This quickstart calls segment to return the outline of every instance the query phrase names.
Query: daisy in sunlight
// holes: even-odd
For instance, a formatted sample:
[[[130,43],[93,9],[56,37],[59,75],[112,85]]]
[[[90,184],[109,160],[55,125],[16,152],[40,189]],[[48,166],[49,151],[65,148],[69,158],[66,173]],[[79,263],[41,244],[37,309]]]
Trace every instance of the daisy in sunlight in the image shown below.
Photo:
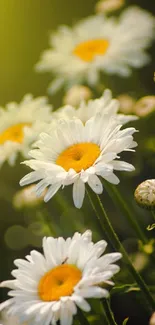
[[[14,263],[18,269],[11,271],[16,280],[5,281],[1,283],[1,287],[6,287],[12,290],[8,293],[12,298],[6,301],[0,305],[0,311],[7,307],[9,315],[15,315],[19,317],[21,323],[30,320],[30,324],[47,325],[51,324],[55,325],[59,319],[61,325],[71,325],[73,321],[73,317],[77,312],[77,308],[81,309],[85,312],[89,312],[91,307],[86,298],[106,298],[110,295],[107,289],[107,285],[115,285],[110,279],[121,269],[115,264],[122,256],[119,252],[104,254],[107,245],[106,241],[102,240],[94,244],[92,241],[92,236],[91,231],[87,231],[83,234],[75,233],[73,237],[65,239],[61,237],[57,238],[49,237],[43,239],[43,249],[44,255],[34,250],[27,256],[25,260],[21,259],[14,260]]]
[[[51,117],[51,109],[50,105],[48,105],[45,97],[39,97],[34,99],[31,95],[26,95],[19,104],[12,102],[6,105],[6,109],[0,107],[0,166],[7,160],[10,165],[14,165],[16,159],[18,154],[21,153],[26,158],[30,147],[31,143],[35,141],[38,134],[45,128],[45,123],[50,121]]]
[[[107,17],[103,15],[98,15],[86,18],[79,22],[72,28],[65,26],[60,26],[57,32],[50,37],[50,49],[44,51],[36,67],[37,71],[52,73],[56,77],[49,86],[49,92],[53,93],[59,89],[63,85],[70,87],[74,84],[80,83],[84,81],[91,86],[95,86],[99,81],[101,72],[112,75],[115,74],[123,77],[127,77],[131,74],[132,68],[139,68],[148,63],[150,59],[149,55],[145,53],[145,49],[150,46],[155,34],[155,19],[151,14],[136,6],[127,8],[119,17]]]
[[[111,114],[111,116],[115,115],[118,120],[121,124],[124,124],[130,121],[137,120],[138,117],[135,115],[131,115],[117,114],[119,110],[120,106],[120,104],[119,100],[115,99],[112,98],[112,92],[108,89],[106,89],[101,97],[99,99],[91,100],[87,101],[89,102],[82,101],[78,108],[68,105],[58,109],[57,111],[52,114],[53,118],[59,119],[60,118],[71,118],[76,117],[78,118],[85,124],[87,120],[94,116],[98,113],[105,114],[106,112],[110,114]]]
[[[98,113],[84,124],[79,118],[58,120],[57,125],[53,130],[53,123],[48,131],[41,133],[39,139],[36,143],[36,149],[30,151],[29,155],[34,158],[23,162],[34,170],[19,181],[21,186],[39,181],[36,187],[36,193],[38,196],[42,194],[46,187],[49,187],[44,197],[45,202],[52,198],[58,190],[62,187],[73,184],[73,200],[76,207],[81,208],[85,194],[85,184],[87,183],[96,194],[101,194],[103,189],[100,177],[113,184],[119,184],[119,178],[114,174],[114,170],[134,171],[134,167],[130,164],[120,160],[119,154],[123,151],[127,151],[132,150],[137,144],[133,140],[133,133],[136,131],[135,128],[126,128],[122,130],[120,122],[116,116],[112,116],[110,111],[103,114]]]

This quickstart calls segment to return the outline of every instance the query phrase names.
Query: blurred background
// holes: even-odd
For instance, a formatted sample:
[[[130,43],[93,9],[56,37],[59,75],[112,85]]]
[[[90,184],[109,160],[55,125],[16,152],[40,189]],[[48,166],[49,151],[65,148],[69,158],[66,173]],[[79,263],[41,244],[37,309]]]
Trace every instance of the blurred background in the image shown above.
[[[31,93],[35,96],[46,95],[46,90],[51,78],[49,74],[37,74],[34,70],[34,66],[38,60],[42,51],[48,47],[48,41],[50,32],[55,30],[61,24],[71,25],[80,19],[94,13],[95,0],[0,0],[0,101],[0,107],[11,101],[19,102],[26,93]],[[101,238],[98,226],[94,223],[93,214],[86,201],[82,211],[77,211],[73,206],[69,189],[65,190],[54,198],[49,204],[29,209],[16,210],[13,206],[12,199],[19,187],[19,181],[26,172],[26,168],[19,165],[20,159],[12,169],[6,163],[0,171],[0,281],[9,278],[13,265],[13,259],[24,256],[34,247],[40,249],[42,235],[51,233],[66,236],[71,235],[76,230],[82,231],[87,228],[93,229],[95,239]],[[131,161],[136,167],[136,172],[131,175],[121,175],[121,182],[119,186],[127,201],[131,202],[136,212],[135,216],[144,229],[152,222],[151,214],[141,209],[135,204],[133,194],[136,187],[140,182],[148,178],[155,178],[155,112],[148,117],[133,123],[140,132],[136,137],[139,144],[136,154],[132,154]],[[134,72],[131,78],[125,80],[114,77],[111,84],[114,95],[118,96],[122,93],[128,93],[137,99],[145,95],[155,95],[155,84],[153,80],[153,76],[155,69],[155,43],[149,51],[152,57],[152,63],[139,71]],[[140,308],[139,297],[139,292],[131,292],[124,295],[113,295],[112,304],[118,323],[122,324],[123,318],[130,316],[128,325],[148,325],[148,315]],[[126,221],[125,216],[112,205],[109,196],[105,193],[103,199],[115,228],[128,251],[134,256],[137,251],[137,241],[133,232]],[[135,4],[155,14],[155,0],[127,0],[127,6]],[[146,264],[142,272],[147,282],[155,286],[155,268],[145,260]],[[59,92],[56,96],[49,97],[49,101],[55,109],[61,105],[63,92]],[[147,237],[154,238],[155,232],[146,230]],[[118,281],[126,276],[124,268],[122,273],[118,277]],[[6,296],[5,289],[0,295],[2,301]],[[133,280],[127,275],[130,284]]]

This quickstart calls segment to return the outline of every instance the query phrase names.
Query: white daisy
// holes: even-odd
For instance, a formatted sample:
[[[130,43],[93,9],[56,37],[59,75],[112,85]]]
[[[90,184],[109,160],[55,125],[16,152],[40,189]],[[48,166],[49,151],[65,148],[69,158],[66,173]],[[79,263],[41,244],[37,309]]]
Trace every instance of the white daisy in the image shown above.
[[[93,86],[99,81],[100,71],[104,72],[108,74],[116,74],[125,77],[129,76],[131,73],[131,68],[139,68],[147,64],[150,58],[145,52],[145,50],[151,43],[154,37],[155,29],[155,20],[153,16],[144,10],[134,6],[127,9],[122,13],[119,19],[116,17],[108,17],[101,15],[94,16],[84,19],[71,28],[64,26],[59,27],[58,32],[51,36],[50,41],[51,48],[42,53],[40,61],[36,66],[37,71],[45,71],[52,72],[56,78],[49,86],[49,90],[53,92],[60,88],[65,82],[67,86],[84,81]]]
[[[6,110],[0,107],[0,166],[6,161],[13,165],[17,156],[19,152],[26,158],[30,147],[31,143],[35,141],[39,133],[43,131],[45,126],[45,122],[49,122],[51,118],[51,107],[47,103],[46,97],[39,97],[34,99],[31,95],[26,95],[20,103],[20,104],[13,102],[6,105]]]
[[[133,133],[136,131],[135,128],[128,128],[121,130],[121,126],[118,120],[115,116],[111,116],[111,111],[102,115],[99,113],[87,121],[84,125],[80,119],[71,119],[59,120],[56,127],[53,130],[53,123],[48,133],[41,133],[40,138],[36,144],[37,149],[31,150],[29,154],[33,159],[24,162],[27,166],[31,167],[34,171],[25,176],[20,182],[21,186],[35,182],[39,180],[39,182],[36,186],[36,192],[39,197],[48,185],[49,187],[44,199],[46,203],[60,188],[68,185],[73,184],[73,199],[76,207],[81,208],[85,194],[85,183],[88,183],[95,193],[102,194],[103,188],[99,176],[114,184],[118,184],[119,180],[112,171],[117,170],[133,171],[134,167],[126,162],[118,160],[118,155],[123,151],[130,150],[137,145],[133,140]]]
[[[9,315],[15,315],[19,316],[21,322],[31,321],[31,324],[44,325],[55,325],[59,319],[61,325],[72,325],[73,317],[77,312],[77,307],[88,313],[91,308],[85,298],[107,298],[110,294],[104,286],[108,284],[114,285],[110,280],[119,270],[119,266],[113,264],[121,258],[121,254],[116,252],[103,255],[107,244],[103,239],[95,244],[91,240],[91,231],[87,231],[82,235],[76,232],[73,237],[65,240],[61,237],[56,239],[49,237],[43,239],[43,247],[44,255],[36,251],[31,251],[30,255],[26,256],[26,260],[18,259],[13,262],[19,268],[11,272],[16,280],[5,281],[1,283],[1,287],[7,287],[13,289],[8,293],[12,298],[1,304],[0,309],[7,307]]]
[[[120,104],[119,100],[114,99],[113,100],[111,91],[108,89],[106,89],[103,94],[101,98],[93,100],[90,100],[86,103],[85,101],[81,101],[80,107],[76,108],[70,105],[64,105],[66,106],[60,108],[55,112],[52,114],[53,118],[59,119],[60,118],[71,118],[76,117],[80,119],[85,124],[87,120],[94,116],[98,113],[104,114],[107,113],[111,114],[111,116],[116,115],[116,117],[121,124],[124,124],[130,121],[137,120],[138,117],[134,115],[131,115],[117,114],[120,108]]]

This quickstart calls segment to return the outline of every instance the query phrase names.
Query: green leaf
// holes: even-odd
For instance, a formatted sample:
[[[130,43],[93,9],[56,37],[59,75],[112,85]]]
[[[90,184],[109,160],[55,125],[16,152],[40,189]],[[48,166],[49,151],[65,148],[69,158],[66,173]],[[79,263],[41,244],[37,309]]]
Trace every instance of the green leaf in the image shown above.
[[[150,231],[154,229],[155,227],[155,223],[151,224],[153,225],[148,225],[147,230]]]
[[[140,291],[140,290],[135,283],[131,284],[126,284],[124,285],[116,286],[111,290],[111,294],[121,294],[128,293],[132,291]]]

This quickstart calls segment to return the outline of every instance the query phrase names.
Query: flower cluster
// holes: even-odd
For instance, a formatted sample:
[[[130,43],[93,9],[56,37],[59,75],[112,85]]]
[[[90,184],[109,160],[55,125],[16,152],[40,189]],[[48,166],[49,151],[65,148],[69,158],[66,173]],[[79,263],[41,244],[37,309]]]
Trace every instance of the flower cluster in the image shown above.
[[[135,169],[132,163],[125,162],[128,152],[134,152],[137,144],[134,139],[135,127],[126,124],[153,113],[155,109],[155,96],[145,96],[137,101],[128,94],[117,95],[117,99],[112,97],[112,91],[103,86],[107,76],[115,75],[128,78],[132,73],[132,69],[142,67],[150,61],[150,56],[146,52],[154,38],[155,28],[155,19],[151,14],[135,6],[125,9],[118,17],[105,15],[122,8],[125,4],[125,0],[100,0],[96,6],[96,14],[77,23],[72,27],[60,26],[57,32],[50,37],[50,49],[45,51],[36,65],[36,70],[40,72],[49,72],[55,77],[48,89],[51,94],[63,87],[66,92],[62,101],[64,106],[53,111],[46,98],[42,97],[35,98],[31,95],[26,95],[19,104],[13,102],[0,109],[0,167],[5,161],[14,166],[18,156],[22,155],[22,164],[30,167],[31,171],[21,179],[20,186],[29,185],[26,189],[17,192],[12,200],[13,206],[17,209],[39,208],[40,204],[48,201],[61,189],[71,185],[73,201],[76,208],[80,209],[84,202],[86,190],[93,192],[104,218],[100,223],[103,231],[115,249],[123,253],[126,264],[134,279],[142,291],[147,301],[154,309],[154,303],[147,286],[135,269],[113,229],[111,224],[98,197],[102,193],[108,182],[115,185],[119,184],[118,171],[131,172]],[[71,325],[79,309],[88,313],[91,309],[91,303],[86,299],[93,298],[109,298],[109,285],[114,286],[112,278],[119,270],[119,266],[115,264],[123,255],[118,252],[105,254],[107,243],[104,239],[96,243],[92,242],[92,232],[88,230],[82,234],[77,232],[72,237],[66,238],[43,237],[43,253],[33,250],[23,259],[17,259],[13,262],[17,268],[11,272],[15,280],[3,281],[0,286],[11,289],[8,294],[11,298],[0,304],[0,312],[7,312],[12,321],[23,324],[54,325],[58,322],[62,325]],[[135,191],[135,199],[140,206],[154,210],[155,204],[155,179],[144,181]],[[126,206],[120,198],[120,203],[127,212],[128,218],[141,240],[147,246],[145,236]],[[95,204],[92,199],[92,206],[99,220],[100,214],[97,210]]]

